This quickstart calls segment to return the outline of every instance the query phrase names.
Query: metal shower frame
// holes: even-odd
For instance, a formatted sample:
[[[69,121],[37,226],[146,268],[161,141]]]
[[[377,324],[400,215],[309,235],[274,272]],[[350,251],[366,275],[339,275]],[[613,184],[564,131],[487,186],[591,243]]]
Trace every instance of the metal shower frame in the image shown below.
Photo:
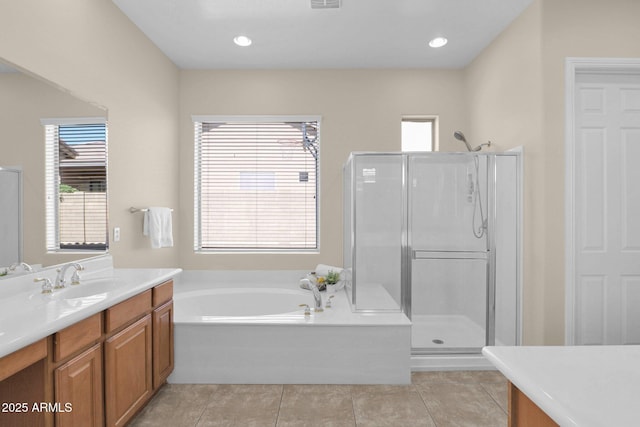
[[[411,221],[409,187],[407,182],[409,175],[409,156],[463,156],[467,157],[482,156],[487,158],[487,234],[486,238],[487,250],[485,257],[478,254],[477,258],[486,259],[487,264],[486,273],[487,294],[486,313],[485,345],[495,345],[496,313],[496,241],[495,237],[497,200],[496,193],[496,157],[515,157],[518,164],[516,171],[516,184],[518,196],[516,207],[517,222],[522,225],[522,206],[523,174],[522,149],[506,152],[403,152],[361,152],[351,153],[350,158],[357,156],[402,156],[402,204],[401,267],[401,295],[400,308],[393,311],[402,311],[411,319],[411,288],[412,264],[415,254],[409,232]],[[522,292],[521,288],[522,278],[522,229],[518,227],[516,233],[516,243],[518,264],[516,273],[517,281],[515,296],[518,303],[516,310],[516,345],[521,344],[522,324]],[[453,347],[430,348],[412,348],[412,355],[463,354],[478,354],[482,348],[472,347]],[[351,197],[350,216],[344,219],[350,221],[349,228],[351,235],[343,237],[350,240],[350,248],[344,248],[350,251],[351,267],[355,266],[357,248],[355,247],[356,235],[355,219],[357,215],[355,197]],[[357,309],[357,293],[352,289],[350,301],[354,311],[373,314],[390,311],[375,309]],[[354,195],[356,188],[355,171],[355,162],[351,161],[351,191]],[[357,287],[357,271],[352,267],[350,285]],[[465,254],[462,259],[474,258],[473,254]]]

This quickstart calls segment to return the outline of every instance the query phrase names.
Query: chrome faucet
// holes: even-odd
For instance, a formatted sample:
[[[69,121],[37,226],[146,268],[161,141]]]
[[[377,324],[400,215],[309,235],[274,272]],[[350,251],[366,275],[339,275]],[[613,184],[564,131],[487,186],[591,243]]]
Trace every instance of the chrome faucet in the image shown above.
[[[316,282],[314,281],[309,280],[309,289],[312,291],[314,299],[315,304],[314,311],[317,312],[321,312],[323,311],[322,304],[322,298],[318,287]]]
[[[17,268],[20,267],[26,272],[32,272],[33,270],[33,268],[28,264],[24,262],[15,262],[9,267],[9,271],[16,271]]]
[[[71,278],[71,284],[74,285],[80,284],[80,278],[78,272],[84,270],[84,267],[80,264],[75,262],[71,262],[64,265],[56,270],[58,274],[57,275],[55,281],[54,289],[60,289],[66,287],[65,275],[68,268],[72,266],[75,270]]]

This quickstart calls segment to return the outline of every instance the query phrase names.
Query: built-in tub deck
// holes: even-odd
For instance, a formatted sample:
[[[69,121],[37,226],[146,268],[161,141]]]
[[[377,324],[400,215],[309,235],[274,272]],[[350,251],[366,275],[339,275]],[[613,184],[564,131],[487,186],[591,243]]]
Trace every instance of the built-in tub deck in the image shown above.
[[[307,304],[313,308],[313,299],[310,291],[299,289],[298,282],[305,272],[220,272],[186,271],[175,281],[175,369],[168,381],[173,383],[312,384],[410,384],[411,323],[403,313],[353,313],[344,290],[333,293],[322,292],[323,306],[331,294],[332,307],[306,317],[300,304]]]

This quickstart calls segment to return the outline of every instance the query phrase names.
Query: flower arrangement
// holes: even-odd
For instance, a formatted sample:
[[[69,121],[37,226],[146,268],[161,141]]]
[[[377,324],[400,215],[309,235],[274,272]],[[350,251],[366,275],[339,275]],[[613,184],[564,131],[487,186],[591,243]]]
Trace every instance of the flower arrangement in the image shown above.
[[[341,278],[340,273],[330,270],[326,276],[318,276],[317,281],[318,289],[322,291],[326,289],[326,285],[334,285],[339,282]]]

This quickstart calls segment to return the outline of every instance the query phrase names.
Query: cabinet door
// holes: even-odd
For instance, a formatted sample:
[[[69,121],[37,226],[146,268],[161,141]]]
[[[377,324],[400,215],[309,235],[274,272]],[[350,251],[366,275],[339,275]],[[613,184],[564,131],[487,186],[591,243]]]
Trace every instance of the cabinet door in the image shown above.
[[[96,427],[104,425],[103,418],[103,392],[102,359],[102,344],[96,344],[75,358],[54,370],[56,404],[60,405],[56,414],[56,427],[80,427],[91,426]]]
[[[152,394],[152,326],[151,315],[149,314],[105,341],[105,389],[106,423],[108,427],[115,426],[123,426],[146,402]]]
[[[169,302],[153,311],[153,385],[155,389],[162,385],[174,368],[174,349],[173,326],[173,302]]]

